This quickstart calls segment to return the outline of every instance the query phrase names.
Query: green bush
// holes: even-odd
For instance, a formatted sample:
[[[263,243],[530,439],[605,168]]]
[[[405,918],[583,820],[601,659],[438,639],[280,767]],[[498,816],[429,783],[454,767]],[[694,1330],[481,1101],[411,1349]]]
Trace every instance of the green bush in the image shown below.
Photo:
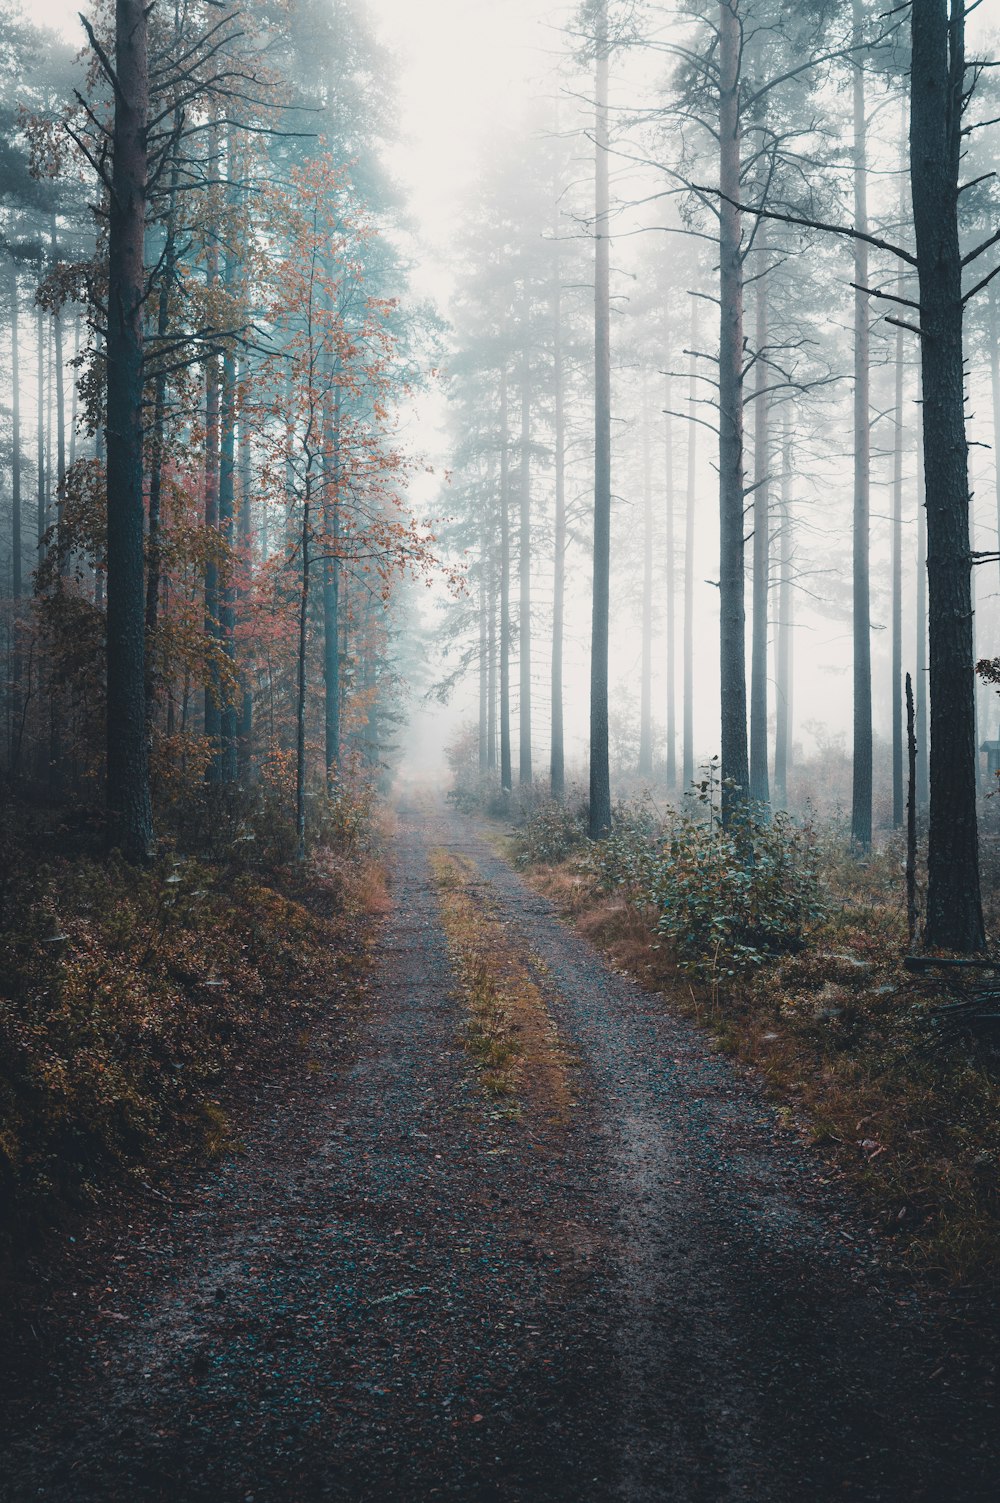
[[[561,801],[547,797],[539,797],[523,813],[522,820],[514,835],[515,860],[522,865],[559,862],[583,846],[587,839],[587,803],[581,789],[571,789],[565,800]]]
[[[821,917],[818,863],[811,828],[797,825],[789,815],[779,812],[770,820],[759,810],[747,804],[725,827],[680,814],[670,822],[655,870],[651,893],[659,913],[657,932],[673,948],[682,969],[703,976],[730,976],[758,965],[766,956],[799,949],[810,926]]]
[[[591,849],[587,863],[600,889],[619,892],[629,904],[653,908],[659,942],[669,947],[684,972],[715,981],[754,968],[767,956],[799,949],[810,926],[821,917],[817,848],[812,831],[782,812],[769,819],[765,812],[748,804],[723,828],[715,810],[715,788],[707,781],[698,800],[684,811],[671,810],[661,819],[648,797],[616,809],[611,836]]]

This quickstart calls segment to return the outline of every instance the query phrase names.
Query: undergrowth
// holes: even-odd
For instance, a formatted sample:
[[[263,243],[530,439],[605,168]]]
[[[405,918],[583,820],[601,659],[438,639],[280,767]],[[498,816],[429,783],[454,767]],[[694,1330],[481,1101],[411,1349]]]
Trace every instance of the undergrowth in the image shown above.
[[[251,869],[244,856],[225,863],[167,853],[146,871],[84,854],[56,855],[65,843],[58,831],[47,841],[21,812],[8,807],[2,816],[9,861],[0,881],[0,1254],[14,1252],[53,1219],[97,1202],[113,1182],[150,1176],[179,1155],[220,1150],[229,1140],[228,1109],[236,1086],[287,1048],[294,1059],[315,1020],[347,997],[365,957],[363,916],[386,903],[381,871],[368,837],[353,850],[320,844],[305,868]]]
[[[895,838],[863,859],[849,854],[847,832],[831,825],[815,831],[783,819],[753,821],[723,836],[702,807],[660,815],[648,801],[617,810],[615,832],[602,846],[586,843],[555,861],[534,860],[520,831],[513,838],[531,880],[619,965],[701,1022],[724,1048],[757,1068],[767,1080],[784,1114],[853,1181],[874,1222],[922,1269],[954,1285],[986,1284],[1000,1274],[1000,1061],[987,1043],[960,1033],[945,1037],[936,1010],[971,985],[946,972],[912,974],[903,967],[906,933],[902,848]]]

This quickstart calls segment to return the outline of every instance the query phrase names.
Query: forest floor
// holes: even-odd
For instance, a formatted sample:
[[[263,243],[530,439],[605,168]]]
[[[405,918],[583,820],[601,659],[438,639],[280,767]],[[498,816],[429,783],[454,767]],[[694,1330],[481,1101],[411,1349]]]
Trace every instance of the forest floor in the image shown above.
[[[308,1067],[276,1074],[247,1102],[230,1150],[92,1230],[48,1290],[44,1320],[17,1345],[0,1427],[0,1497],[6,1500],[234,1500],[461,1500],[800,1503],[822,1500],[995,1500],[1000,1490],[992,1344],[982,1309],[915,1285],[867,1225],[844,1183],[779,1117],[756,1078],[721,1055],[696,1026],[612,967],[523,883],[474,823],[414,798],[402,806],[394,846],[393,899],[363,1005],[346,1039],[340,1013],[312,1032]]]

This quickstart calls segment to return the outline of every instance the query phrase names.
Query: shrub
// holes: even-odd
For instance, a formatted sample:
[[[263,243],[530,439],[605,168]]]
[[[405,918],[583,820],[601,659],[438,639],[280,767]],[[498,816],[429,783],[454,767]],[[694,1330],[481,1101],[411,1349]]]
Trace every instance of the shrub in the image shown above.
[[[582,790],[573,788],[569,792],[565,800],[561,801],[546,796],[537,798],[531,807],[524,811],[522,821],[515,832],[513,842],[516,861],[522,865],[541,863],[552,864],[563,860],[587,842],[587,803]]]
[[[716,981],[756,967],[766,956],[799,949],[808,928],[821,917],[817,854],[812,831],[781,812],[769,820],[762,811],[747,804],[725,828],[716,817],[710,788],[692,809],[670,810],[662,820],[648,797],[617,809],[609,839],[593,847],[587,863],[602,890],[619,892],[629,904],[652,907],[659,941],[669,947],[683,972]]]

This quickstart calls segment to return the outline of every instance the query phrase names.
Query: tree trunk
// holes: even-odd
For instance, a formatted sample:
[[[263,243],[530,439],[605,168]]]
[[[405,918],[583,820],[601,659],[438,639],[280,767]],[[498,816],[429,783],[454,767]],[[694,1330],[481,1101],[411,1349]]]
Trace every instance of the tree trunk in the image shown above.
[[[19,365],[19,292],[16,266],[12,260],[9,272],[11,303],[11,390],[12,412],[12,595],[15,602],[21,599],[23,591],[21,464]]]
[[[608,709],[610,569],[611,457],[610,314],[608,113],[608,23],[607,0],[599,0],[596,7],[595,152],[595,440],[593,580],[590,703],[589,835],[597,840],[609,833],[611,822]]]
[[[927,537],[922,435],[922,429],[917,440],[916,506],[917,518],[916,637],[915,731],[917,742],[917,761],[916,782],[918,810],[926,810],[929,800],[929,718],[928,713],[929,683],[927,659]]]
[[[989,289],[988,307],[989,311],[989,335],[988,339],[990,359],[993,437],[995,506],[997,521],[998,551],[1000,550],[1000,318],[998,314],[998,301],[1000,290],[995,279]],[[998,563],[1000,563],[1000,551],[998,552]]]
[[[45,399],[45,349],[44,314],[39,305],[36,311],[37,380],[36,468],[37,474],[36,503],[36,568],[44,562],[47,524],[47,497]]]
[[[111,839],[130,860],[147,860],[153,844],[145,703],[142,428],[144,261],[147,162],[146,127],[148,108],[147,18],[144,0],[116,0],[116,85],[108,230],[107,439],[108,566],[107,571],[107,792]]]
[[[340,574],[339,565],[340,521],[339,494],[341,439],[341,394],[338,388],[327,408],[323,450],[325,463],[330,467],[324,478],[323,520],[324,524],[323,599],[324,646],[324,714],[326,779],[329,787],[334,782],[340,761]]]
[[[902,828],[904,814],[904,771],[902,653],[902,512],[904,431],[903,408],[904,384],[904,331],[898,328],[895,351],[895,440],[891,526],[891,684],[892,756],[892,816],[894,828]],[[902,296],[903,280],[900,276],[898,287]]]
[[[553,625],[551,671],[551,715],[550,780],[552,796],[561,800],[565,791],[565,769],[563,679],[566,525],[565,482],[565,426],[561,310],[561,273],[557,254],[553,294],[553,331],[554,471],[555,493],[553,576]]]
[[[239,718],[238,704],[233,683],[235,660],[235,591],[234,568],[235,496],[236,372],[236,360],[234,348],[229,343],[223,356],[220,411],[219,528],[223,557],[219,583],[219,645],[229,668],[228,681],[224,687],[220,712],[218,765],[217,780],[225,785],[235,783],[237,775],[237,745]],[[227,257],[227,283],[231,280]]]
[[[967,952],[982,950],[985,940],[980,891],[976,795],[976,758],[968,468],[964,400],[962,270],[958,225],[958,182],[962,140],[962,101],[965,84],[964,9],[956,6],[950,15],[947,0],[912,0],[910,165],[919,284],[923,411],[923,439],[927,505],[931,733],[928,868],[925,937],[927,946]]]
[[[752,799],[761,806],[768,806],[770,799],[768,755],[768,658],[770,538],[769,370],[766,357],[768,329],[766,222],[761,221],[757,230],[757,245],[760,261],[756,283],[754,430],[754,480],[753,503],[750,746],[750,791]]]
[[[495,515],[491,514],[489,521],[487,654],[488,660],[487,711],[487,771],[495,771],[497,764],[497,612],[497,543]],[[489,491],[491,497],[495,496],[492,464]]]
[[[642,546],[641,653],[640,682],[640,721],[638,771],[640,777],[651,778],[653,767],[652,704],[652,627],[653,605],[653,531],[651,421],[647,385],[644,375],[641,413],[642,433],[642,482],[643,504]]]
[[[519,785],[530,785],[532,778],[531,687],[531,596],[530,575],[531,553],[530,480],[530,366],[528,344],[528,299],[526,291],[523,335],[525,346],[522,354],[519,493],[520,500],[519,524]]]
[[[145,605],[147,714],[152,721],[157,695],[154,646],[159,612],[161,577],[161,504],[164,457],[167,376],[165,363],[162,359],[154,380],[153,425],[149,454],[149,484],[146,594]],[[169,300],[176,267],[175,227],[179,166],[176,160],[171,169],[163,260],[157,310],[157,334],[161,350],[169,332]],[[175,111],[174,130],[180,130],[180,116]]]
[[[219,630],[219,577],[216,536],[219,523],[219,405],[220,399],[218,357],[211,355],[205,365],[205,526],[208,533],[205,573],[205,618],[204,627],[210,659],[204,698],[204,733],[210,744],[210,759],[207,766],[208,781],[217,781],[219,770],[219,752],[221,732],[221,688],[216,659]],[[218,244],[214,233],[210,228],[206,262],[206,280],[211,290],[217,281],[218,263]],[[218,157],[217,126],[213,120],[209,130],[208,162],[210,172]]]
[[[870,610],[870,378],[868,284],[868,248],[864,241],[854,240],[854,280],[856,288],[854,302],[854,492],[853,515],[853,768],[851,846],[862,852],[870,849],[872,829],[872,724]],[[867,233],[867,142],[865,80],[861,54],[856,54],[853,65],[854,224],[859,233]],[[863,32],[862,0],[853,0],[854,45],[860,45]]]
[[[61,310],[57,308],[52,316],[53,348],[53,368],[55,396],[56,457],[56,495],[58,570],[60,578],[67,576],[70,569],[68,541],[65,535],[64,513],[65,508],[66,452],[63,334]],[[51,249],[53,268],[58,264],[58,246],[56,221],[53,215],[51,231]]]
[[[508,385],[506,365],[501,372],[500,401],[500,695],[500,743],[501,789],[504,793],[512,790],[512,773],[510,719],[510,571],[509,461],[508,410]]]
[[[792,526],[792,442],[791,417],[786,404],[783,422],[780,508],[780,575],[778,591],[776,670],[776,729],[774,775],[774,793],[777,806],[785,810],[788,800],[787,783],[791,762],[792,739],[793,665]]]
[[[244,579],[249,579],[252,565],[252,514],[251,455],[250,436],[247,418],[243,413],[239,425],[239,511],[238,546]],[[239,735],[239,766],[242,775],[250,771],[253,727],[253,693],[249,676],[244,673],[242,683],[242,698]],[[244,613],[241,591],[236,598],[241,619]]]
[[[743,381],[743,273],[741,213],[737,207],[741,191],[741,129],[739,100],[742,42],[740,0],[720,0],[720,200],[719,226],[720,292],[719,406],[720,544],[720,618],[722,819],[727,822],[747,795],[749,782],[747,735],[745,605]]]
[[[666,564],[666,766],[666,779],[669,790],[674,791],[677,779],[676,744],[677,740],[676,695],[676,575],[674,463],[672,415],[672,383],[669,374],[666,379],[665,452]]]
[[[683,656],[683,718],[682,791],[686,794],[694,782],[694,673],[693,668],[694,646],[694,550],[696,515],[697,425],[697,380],[698,300],[692,296],[690,336],[691,352],[689,358],[688,431],[685,522]]]
[[[479,695],[478,718],[478,766],[480,774],[485,773],[488,765],[488,695],[489,689],[488,636],[488,595],[487,578],[489,542],[487,513],[488,487],[481,497],[479,512],[479,563],[477,597],[478,631],[478,687]]]
[[[300,536],[301,570],[298,633],[296,707],[296,780],[295,813],[297,859],[302,863],[305,858],[305,737],[307,670],[308,618],[310,579],[311,473],[311,456],[307,462],[304,490],[301,532]]]

